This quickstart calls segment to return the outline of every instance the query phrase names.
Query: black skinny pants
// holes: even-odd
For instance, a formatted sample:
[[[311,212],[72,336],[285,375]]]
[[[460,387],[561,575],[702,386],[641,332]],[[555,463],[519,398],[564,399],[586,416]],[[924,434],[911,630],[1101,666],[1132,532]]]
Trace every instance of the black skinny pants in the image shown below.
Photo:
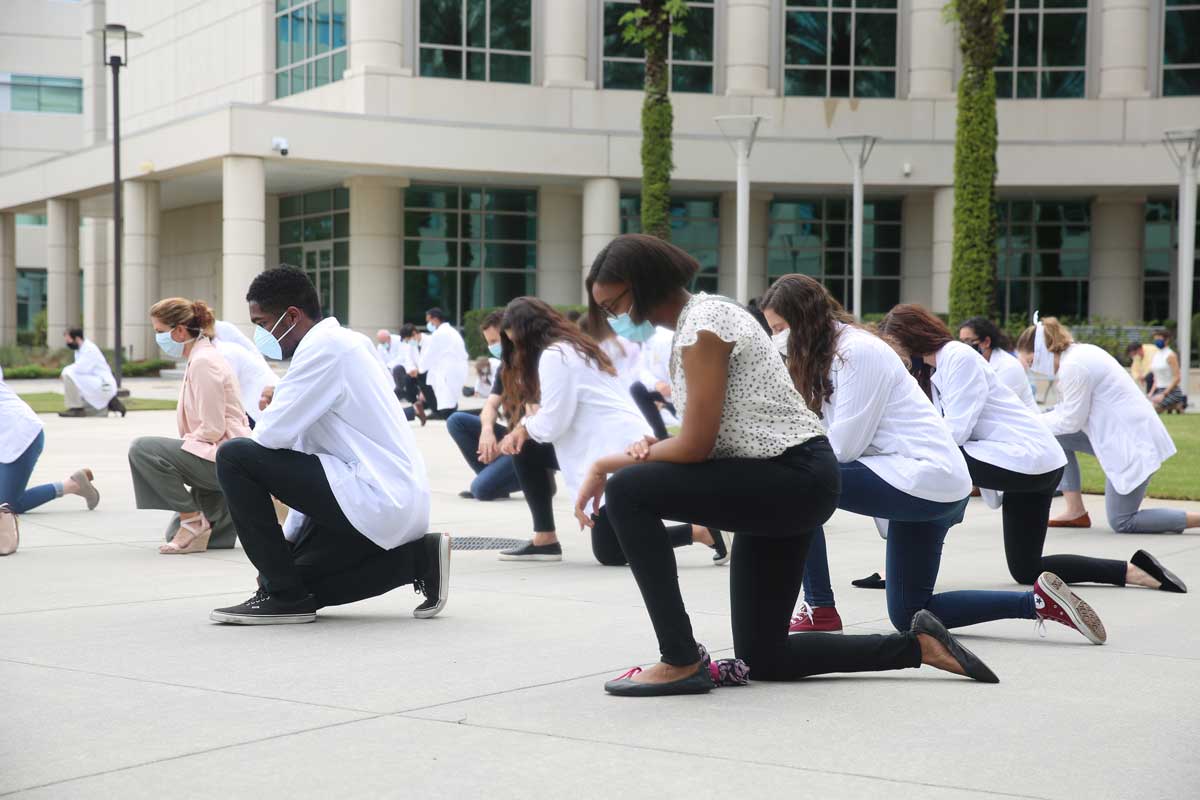
[[[1125,586],[1126,562],[1075,555],[1043,555],[1052,498],[1063,474],[1063,468],[1039,475],[1026,475],[977,460],[963,450],[972,480],[980,488],[1003,491],[1002,516],[1005,553],[1011,577],[1020,584],[1031,585],[1043,571],[1053,572],[1069,584],[1091,582]]]
[[[217,476],[247,557],[259,571],[259,585],[269,592],[290,599],[312,593],[319,607],[345,604],[372,597],[413,582],[424,573],[426,559],[422,539],[386,551],[355,529],[345,516],[332,493],[319,459],[315,455],[266,448],[245,437],[222,443],[216,458]],[[308,517],[296,543],[287,542],[278,523],[272,496]]]
[[[520,453],[513,457],[513,465],[523,493],[532,515],[534,531],[543,533],[556,531],[552,505],[554,482],[551,472],[560,470],[553,445],[528,440]],[[600,564],[607,566],[624,566],[627,561],[604,507],[593,516],[595,524],[591,531],[591,540],[594,556]],[[693,543],[691,525],[673,525],[666,528],[673,547],[689,546]]]
[[[921,658],[917,635],[910,633],[859,636],[812,633],[789,635],[788,626],[799,594],[807,548],[814,529],[823,524],[835,510],[840,489],[840,472],[826,437],[817,437],[771,459],[730,458],[687,464],[652,462],[628,466],[613,474],[608,482],[606,508],[640,589],[658,639],[662,662],[683,667],[697,662],[697,647],[680,592],[676,565],[661,518],[671,518],[736,532],[729,580],[735,655],[746,661],[755,680],[780,681],[833,672],[877,671],[920,666]]]
[[[659,392],[648,388],[639,381],[634,381],[630,387],[630,393],[639,410],[650,425],[656,438],[662,440],[668,438],[668,432],[663,421],[657,403],[661,402],[675,415],[675,407]]]

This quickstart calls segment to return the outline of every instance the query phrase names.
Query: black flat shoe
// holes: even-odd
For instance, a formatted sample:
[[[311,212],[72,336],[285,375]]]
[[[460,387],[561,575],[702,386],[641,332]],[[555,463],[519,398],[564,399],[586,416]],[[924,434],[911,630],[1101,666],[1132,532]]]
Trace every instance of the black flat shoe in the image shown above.
[[[562,548],[560,542],[540,546],[536,545],[531,540],[520,546],[499,552],[498,559],[504,561],[525,561],[558,562],[562,560]]]
[[[731,554],[729,547],[731,543],[731,535],[715,528],[707,528],[715,543],[710,547],[715,551],[712,559],[714,566],[720,566],[726,564],[730,560]]]
[[[956,640],[945,627],[938,617],[926,610],[920,610],[913,618],[910,629],[912,633],[929,635],[942,645],[963,669],[965,676],[984,683],[998,683],[999,679],[981,660]]]
[[[123,402],[118,397],[114,396],[109,402],[106,409],[113,412],[119,413],[122,418],[126,417],[127,409]]]
[[[469,490],[464,490],[459,492],[458,495],[460,498],[467,499],[474,499],[473,493]]]
[[[872,589],[886,589],[886,580],[880,576],[876,571],[869,576],[851,581],[852,586],[859,588]]]
[[[1160,590],[1177,593],[1187,593],[1186,584],[1176,575],[1164,566],[1151,554],[1144,550],[1138,550],[1130,560],[1130,563],[1146,572],[1161,584]]]
[[[87,415],[83,408],[72,408],[58,412],[57,415],[64,418],[79,418],[87,416]]]
[[[632,681],[632,677],[643,671],[639,668],[635,667],[620,677],[605,683],[605,691],[616,696],[643,697],[702,694],[710,692],[714,687],[708,664],[703,659],[695,672],[684,678],[666,683],[645,683]]]

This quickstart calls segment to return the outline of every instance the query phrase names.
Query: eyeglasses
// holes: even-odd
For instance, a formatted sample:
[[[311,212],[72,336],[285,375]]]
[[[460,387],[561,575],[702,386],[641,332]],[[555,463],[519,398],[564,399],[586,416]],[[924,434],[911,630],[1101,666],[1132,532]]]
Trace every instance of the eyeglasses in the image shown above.
[[[615,320],[618,315],[612,309],[612,305],[620,300],[631,291],[631,287],[626,287],[628,288],[611,300],[608,304],[602,303],[597,303],[605,313],[609,320]]]

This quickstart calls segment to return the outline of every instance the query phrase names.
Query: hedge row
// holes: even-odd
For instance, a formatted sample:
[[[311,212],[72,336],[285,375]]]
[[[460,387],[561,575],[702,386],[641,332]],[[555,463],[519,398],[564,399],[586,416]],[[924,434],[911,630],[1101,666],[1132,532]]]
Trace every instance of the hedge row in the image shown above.
[[[157,377],[161,370],[173,368],[177,365],[173,361],[160,359],[152,359],[143,361],[127,361],[122,364],[122,377]],[[37,379],[48,379],[60,377],[62,368],[29,364],[4,368],[4,380]]]

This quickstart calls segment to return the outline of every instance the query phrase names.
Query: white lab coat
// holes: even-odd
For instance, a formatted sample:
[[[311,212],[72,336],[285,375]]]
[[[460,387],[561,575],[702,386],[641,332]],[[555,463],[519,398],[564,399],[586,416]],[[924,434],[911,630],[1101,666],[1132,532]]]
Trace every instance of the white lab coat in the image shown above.
[[[75,351],[74,364],[65,367],[62,372],[64,376],[69,376],[77,386],[84,401],[94,409],[105,409],[117,391],[116,382],[110,367],[99,347],[89,340],[84,339],[79,349]]]
[[[860,462],[888,484],[908,494],[936,502],[955,502],[970,495],[972,484],[966,463],[948,428],[893,349],[875,335],[852,326],[841,324],[830,374],[834,392],[823,405],[823,425],[839,463]]]
[[[672,330],[662,327],[657,327],[651,338],[641,346],[640,373],[639,380],[652,392],[658,382],[670,383],[669,365],[674,334]]]
[[[246,336],[240,328],[232,323],[221,320],[216,320],[214,326],[215,338],[234,344],[251,353],[261,357],[261,353],[251,339]]]
[[[0,369],[0,464],[11,464],[24,453],[43,429],[41,421],[28,404],[15,393],[4,380],[2,369]]]
[[[1033,390],[1023,365],[1015,356],[1008,352],[1000,349],[993,349],[989,355],[988,363],[995,373],[1000,384],[1012,391],[1025,406],[1036,413],[1040,413]]]
[[[359,333],[341,327],[334,317],[326,317],[303,337],[292,358],[289,371],[277,385],[273,400],[259,420],[252,438],[270,449],[290,449],[318,456],[337,503],[354,528],[384,549],[391,549],[422,537],[429,527],[430,493],[425,464],[390,383],[380,365],[371,340]],[[285,537],[294,542],[305,518],[293,509],[284,526]]]
[[[251,419],[257,423],[262,413],[259,409],[259,402],[263,389],[267,386],[275,386],[278,382],[278,377],[257,349],[252,354],[236,344],[224,339],[218,338],[213,342],[218,351],[225,359],[234,373],[242,406]]]
[[[560,342],[551,345],[540,356],[538,367],[540,398],[538,412],[524,419],[524,425],[533,441],[552,444],[570,497],[575,498],[587,470],[597,459],[625,449],[633,442],[653,432],[634,404],[627,390],[617,377],[603,372],[580,356],[573,346]]]
[[[1091,344],[1073,343],[1061,354],[1056,386],[1059,399],[1057,405],[1042,418],[1054,435],[1085,432],[1106,476],[1118,493],[1129,494],[1155,472],[1165,460],[1175,454],[1176,448],[1153,406],[1129,373],[1107,352]]]
[[[422,338],[426,343],[420,355],[420,369],[426,373],[426,383],[433,390],[439,410],[457,407],[463,388],[467,381],[469,367],[464,340],[451,323],[441,323],[435,332]]]
[[[376,347],[384,363],[390,371],[397,366],[403,366],[406,372],[417,368],[416,347],[406,342],[398,335],[390,334],[388,344],[376,343]]]
[[[936,353],[936,369],[932,377],[934,406],[941,412],[955,442],[976,460],[1024,475],[1043,475],[1066,465],[1065,453],[1037,413],[1030,410],[999,379],[980,354],[967,345],[953,340]]]
[[[617,376],[623,387],[627,390],[631,384],[640,378],[642,371],[641,363],[642,359],[642,346],[622,337],[615,336],[607,339],[600,343],[601,349],[609,356],[617,372]]]

